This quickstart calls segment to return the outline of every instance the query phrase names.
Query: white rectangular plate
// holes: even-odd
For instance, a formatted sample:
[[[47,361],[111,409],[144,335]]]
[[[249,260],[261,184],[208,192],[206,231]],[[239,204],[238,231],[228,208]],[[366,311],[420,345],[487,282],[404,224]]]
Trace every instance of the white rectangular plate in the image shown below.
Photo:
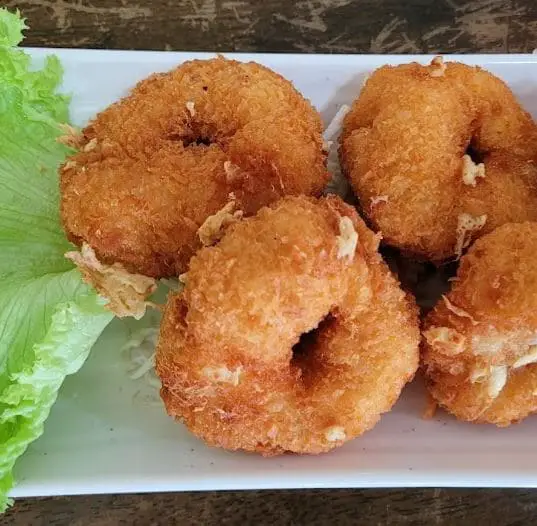
[[[317,456],[287,456],[268,458],[208,448],[180,425],[168,418],[161,404],[151,403],[147,383],[131,380],[119,351],[126,334],[124,324],[116,320],[99,341],[81,371],[66,381],[41,438],[31,446],[16,467],[17,484],[12,496],[183,490],[328,487],[473,486],[495,487],[537,487],[537,456],[535,452],[537,417],[506,429],[461,423],[440,412],[434,420],[421,420],[425,400],[419,380],[407,389],[393,411],[385,416],[374,430],[329,454]],[[38,63],[51,52],[59,56],[65,68],[64,90],[73,94],[72,117],[76,124],[83,124],[98,111],[125,94],[134,83],[153,72],[167,70],[190,58],[209,58],[212,54],[67,50],[29,50]],[[231,57],[263,63],[284,75],[318,108],[326,122],[330,121],[341,104],[349,104],[357,94],[366,75],[383,64],[431,60],[422,56],[268,55],[238,54]],[[528,110],[537,116],[537,57],[529,55],[448,57],[471,64],[479,64],[506,80]]]

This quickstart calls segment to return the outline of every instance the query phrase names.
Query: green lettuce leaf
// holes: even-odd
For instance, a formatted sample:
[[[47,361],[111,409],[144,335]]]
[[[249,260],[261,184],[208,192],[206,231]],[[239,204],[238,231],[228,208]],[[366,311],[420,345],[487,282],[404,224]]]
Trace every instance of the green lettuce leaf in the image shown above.
[[[49,57],[41,69],[33,69],[28,55],[16,47],[21,40],[25,25],[19,15],[0,8],[0,512],[8,505],[7,495],[13,483],[12,471],[16,460],[26,449],[29,444],[43,433],[43,426],[66,375],[74,373],[80,368],[97,338],[113,317],[103,306],[103,302],[92,289],[83,283],[80,274],[63,255],[72,247],[65,238],[59,218],[59,193],[57,169],[69,150],[56,140],[62,133],[60,124],[68,122],[69,99],[56,92],[62,78],[61,63],[54,57]]]

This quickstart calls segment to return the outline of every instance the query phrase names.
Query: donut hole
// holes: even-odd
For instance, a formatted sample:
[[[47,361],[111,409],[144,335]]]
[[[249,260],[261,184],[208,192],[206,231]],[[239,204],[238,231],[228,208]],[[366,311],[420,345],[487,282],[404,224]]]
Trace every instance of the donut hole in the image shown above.
[[[203,136],[188,136],[183,138],[182,142],[184,147],[198,146],[207,147],[215,143],[211,138]]]
[[[484,157],[483,153],[478,150],[470,143],[466,149],[465,154],[469,156],[474,164],[476,165],[480,164],[484,162]]]
[[[328,313],[320,322],[318,326],[300,336],[299,340],[292,348],[293,355],[292,358],[292,364],[296,366],[300,367],[303,362],[311,353],[315,348],[319,342],[319,339],[322,333],[326,330],[334,323],[336,318],[332,313]]]
[[[184,148],[193,147],[208,147],[215,143],[214,139],[206,134],[198,133],[190,129],[185,132],[179,133],[171,133],[167,135],[167,139],[173,142],[181,142]]]
[[[170,130],[166,137],[169,140],[173,142],[181,142],[184,148],[195,147],[209,147],[218,142],[217,137],[217,132],[209,126],[193,121],[182,124],[179,129],[174,130]]]

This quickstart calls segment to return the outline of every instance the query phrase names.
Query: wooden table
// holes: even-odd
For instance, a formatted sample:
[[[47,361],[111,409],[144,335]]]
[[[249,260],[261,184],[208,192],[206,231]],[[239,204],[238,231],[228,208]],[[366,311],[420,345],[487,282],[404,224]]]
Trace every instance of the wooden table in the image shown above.
[[[173,50],[194,50],[351,53],[530,52],[537,47],[537,2],[530,0],[313,0],[305,1],[271,0],[0,0],[0,5],[21,9],[31,27],[25,45],[38,46]],[[0,518],[0,525],[83,525],[262,524],[471,524],[478,525],[535,523],[537,519],[537,493],[530,490],[380,490],[260,491],[78,497],[46,499],[20,499],[10,512]]]

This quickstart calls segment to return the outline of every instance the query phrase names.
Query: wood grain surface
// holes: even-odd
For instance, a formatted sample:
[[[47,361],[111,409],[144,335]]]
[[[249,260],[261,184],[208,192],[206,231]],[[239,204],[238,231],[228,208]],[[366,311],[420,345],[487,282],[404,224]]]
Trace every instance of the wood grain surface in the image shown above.
[[[124,49],[312,52],[345,53],[483,52],[531,52],[537,45],[537,2],[532,0],[280,0],[0,0],[0,4],[21,9],[32,29],[28,34],[27,45],[39,46],[110,48]]]
[[[0,5],[20,9],[31,27],[25,44],[35,46],[135,49],[354,53],[530,52],[537,47],[537,0],[301,0],[92,0],[0,0]],[[386,525],[399,524],[523,525],[537,523],[537,493],[532,490],[462,490],[421,489],[417,490],[359,490],[210,492],[196,493],[20,499],[8,513],[0,517],[0,526],[48,526],[71,525],[77,526],[146,525],[278,524],[293,525],[342,524]]]
[[[527,490],[469,490],[418,489],[414,490],[338,490],[218,492],[77,497],[66,497],[19,500],[11,511],[0,518],[0,526],[87,526],[131,525],[135,526],[208,525],[298,525],[314,526],[320,525],[455,525],[490,526],[496,525],[529,526],[537,522],[537,493]]]

